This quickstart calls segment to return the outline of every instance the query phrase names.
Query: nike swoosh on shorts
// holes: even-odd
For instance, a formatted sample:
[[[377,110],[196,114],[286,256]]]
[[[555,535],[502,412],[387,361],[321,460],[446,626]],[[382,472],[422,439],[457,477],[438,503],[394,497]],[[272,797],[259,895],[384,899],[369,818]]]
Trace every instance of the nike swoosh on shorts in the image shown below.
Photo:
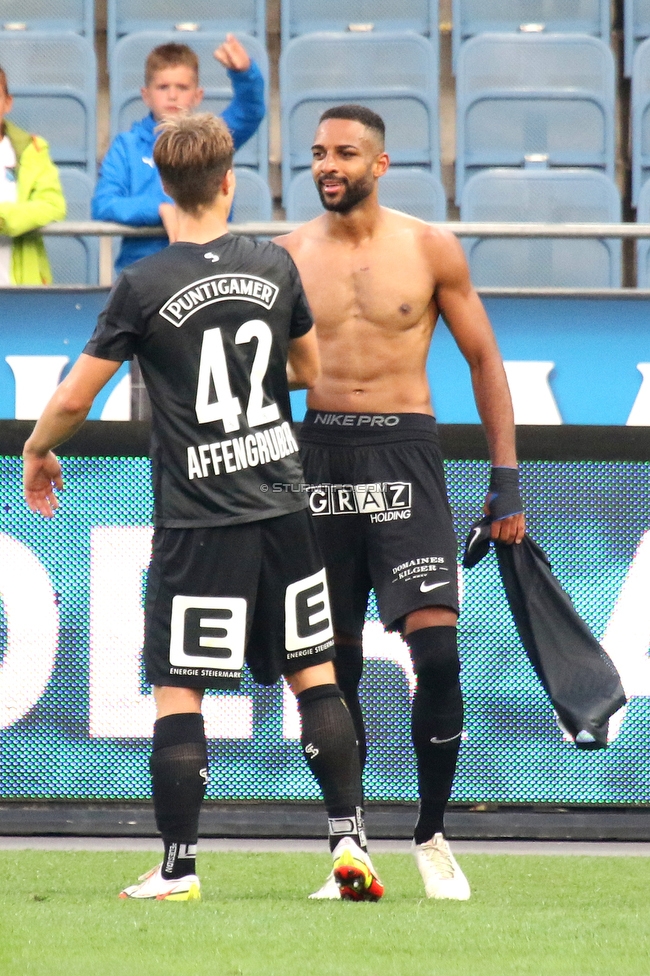
[[[450,580],[445,580],[447,581],[439,582],[428,585],[423,581],[420,586],[420,591],[424,593],[428,592],[432,590],[449,584]]]

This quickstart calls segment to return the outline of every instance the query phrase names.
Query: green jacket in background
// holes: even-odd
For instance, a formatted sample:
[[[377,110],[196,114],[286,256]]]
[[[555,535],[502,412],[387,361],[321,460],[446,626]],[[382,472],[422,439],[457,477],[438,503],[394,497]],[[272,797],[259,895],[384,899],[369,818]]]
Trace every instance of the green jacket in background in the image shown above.
[[[66,206],[57,168],[50,158],[47,141],[25,131],[5,119],[4,130],[14,149],[17,161],[16,171],[17,199],[15,203],[0,203],[0,234],[13,238],[12,245],[11,278],[14,285],[43,285],[52,283],[52,276],[44,242],[37,229],[54,221],[62,220],[66,214]]]

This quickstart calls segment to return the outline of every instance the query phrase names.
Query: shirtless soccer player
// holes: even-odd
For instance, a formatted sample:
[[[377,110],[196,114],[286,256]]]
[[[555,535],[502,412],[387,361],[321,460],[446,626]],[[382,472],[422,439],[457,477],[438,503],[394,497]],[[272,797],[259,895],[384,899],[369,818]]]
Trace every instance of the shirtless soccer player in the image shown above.
[[[492,518],[492,537],[507,543],[521,542],[525,527],[517,467],[512,406],[501,358],[488,318],[471,284],[463,250],[453,235],[378,204],[378,181],[388,168],[382,119],[363,106],[349,105],[327,110],[320,119],[312,151],[312,172],[326,213],[278,241],[295,258],[315,320],[323,371],[308,395],[308,409],[301,435],[301,452],[317,529],[328,573],[335,633],[337,678],[354,721],[363,757],[366,739],[357,691],[362,669],[361,637],[369,589],[374,586],[383,625],[404,634],[418,681],[412,709],[412,738],[417,759],[420,808],[414,835],[414,852],[428,897],[466,900],[471,891],[445,840],[443,819],[456,768],[463,718],[456,633],[458,610],[456,544],[425,367],[433,331],[441,314],[470,367],[476,402],[488,440],[492,469],[485,509]],[[340,897],[332,877],[314,897]]]
[[[256,681],[269,685],[284,674],[299,703],[304,754],[323,792],[328,812],[334,875],[344,898],[375,901],[384,892],[365,850],[360,767],[354,727],[336,683],[332,660],[334,653],[325,571],[304,496],[292,491],[277,493],[264,490],[275,481],[289,486],[304,479],[291,429],[288,386],[311,386],[319,372],[318,353],[311,317],[294,263],[282,248],[230,235],[227,222],[235,187],[232,168],[233,142],[225,123],[209,114],[176,118],[163,124],[153,157],[177,209],[179,239],[171,246],[129,266],[120,274],[89,343],[46,407],[24,449],[24,485],[29,507],[47,517],[58,507],[54,488],[62,488],[60,466],[51,450],[79,428],[96,396],[124,361],[137,355],[152,406],[152,455],[155,529],[146,592],[144,658],[157,709],[150,765],[156,821],[164,843],[163,862],[121,893],[124,898],[186,901],[201,896],[195,864],[199,814],[208,777],[206,745],[201,707],[204,688],[238,688],[245,658]]]

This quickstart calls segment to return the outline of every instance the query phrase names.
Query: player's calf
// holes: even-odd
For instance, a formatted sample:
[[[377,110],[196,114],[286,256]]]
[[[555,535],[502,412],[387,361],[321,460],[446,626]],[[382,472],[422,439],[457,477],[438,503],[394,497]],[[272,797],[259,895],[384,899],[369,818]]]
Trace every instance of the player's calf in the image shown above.
[[[411,732],[417,761],[420,798],[420,812],[414,835],[416,844],[427,842],[437,833],[443,834],[444,813],[451,791],[462,733],[463,709],[459,677],[460,668],[455,627],[428,627],[410,633],[405,637],[410,649],[417,678],[417,687],[412,706]]]

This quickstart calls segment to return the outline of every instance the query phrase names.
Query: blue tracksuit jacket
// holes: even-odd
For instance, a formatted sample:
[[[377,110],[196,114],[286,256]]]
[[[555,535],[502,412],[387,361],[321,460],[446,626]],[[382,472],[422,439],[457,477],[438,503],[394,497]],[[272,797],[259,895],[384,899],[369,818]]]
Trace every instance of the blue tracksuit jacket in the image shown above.
[[[128,132],[120,133],[113,141],[104,159],[92,201],[92,219],[118,222],[137,226],[160,226],[159,205],[164,202],[173,203],[163,190],[159,175],[153,161],[153,148],[156,138],[154,117],[150,114],[134,124]],[[253,62],[246,72],[228,71],[234,90],[233,100],[221,115],[231,131],[236,149],[240,147],[255,133],[265,113],[263,77],[257,65]],[[124,238],[114,269],[119,272],[126,266],[167,246],[167,238]]]

